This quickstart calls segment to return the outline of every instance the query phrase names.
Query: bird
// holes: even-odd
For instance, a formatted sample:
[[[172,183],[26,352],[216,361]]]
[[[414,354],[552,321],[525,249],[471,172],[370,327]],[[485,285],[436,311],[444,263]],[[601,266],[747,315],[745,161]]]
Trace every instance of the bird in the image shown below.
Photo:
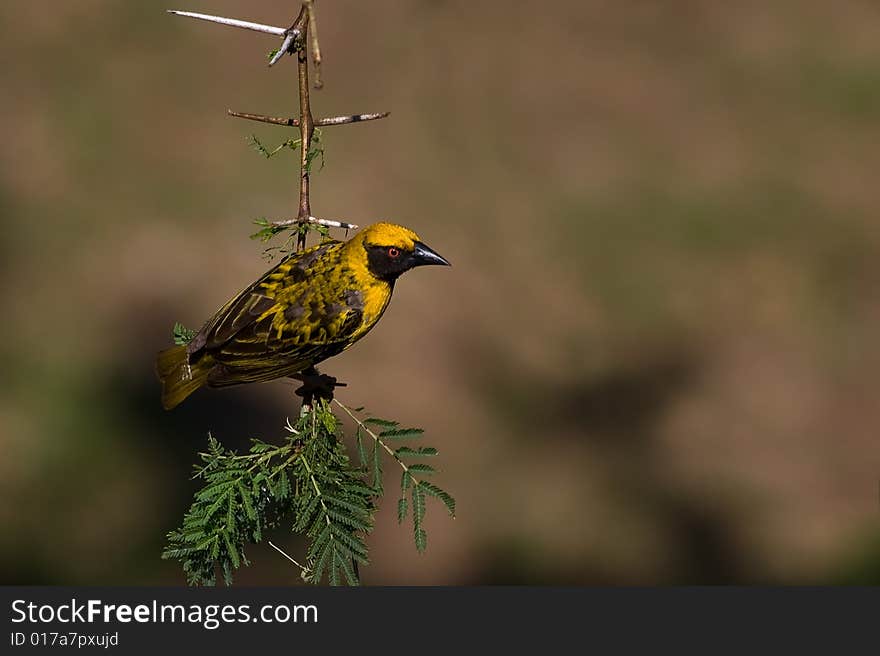
[[[379,222],[364,228],[347,241],[329,239],[310,248],[287,255],[275,266],[225,304],[206,322],[189,343],[169,348],[158,353],[156,368],[162,387],[162,405],[167,410],[174,408],[200,387],[216,388],[295,376],[314,370],[315,365],[346,350],[373,328],[387,309],[397,278],[408,270],[423,265],[451,265],[447,260],[429,247],[410,229],[387,222]]]

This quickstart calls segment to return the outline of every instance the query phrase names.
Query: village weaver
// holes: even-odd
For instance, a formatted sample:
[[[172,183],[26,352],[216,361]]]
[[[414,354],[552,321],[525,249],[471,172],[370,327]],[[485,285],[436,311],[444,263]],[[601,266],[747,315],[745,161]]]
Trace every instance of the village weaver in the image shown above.
[[[227,303],[208,321],[188,344],[173,347],[158,353],[157,370],[163,386],[162,403],[167,410],[175,407],[200,387],[222,387],[246,383],[267,381],[313,371],[314,365],[345,350],[370,331],[382,316],[391,298],[396,279],[409,269],[423,265],[449,265],[448,261],[424,244],[412,230],[389,223],[377,223],[362,230],[347,242],[329,240],[308,249],[288,255],[273,268]]]

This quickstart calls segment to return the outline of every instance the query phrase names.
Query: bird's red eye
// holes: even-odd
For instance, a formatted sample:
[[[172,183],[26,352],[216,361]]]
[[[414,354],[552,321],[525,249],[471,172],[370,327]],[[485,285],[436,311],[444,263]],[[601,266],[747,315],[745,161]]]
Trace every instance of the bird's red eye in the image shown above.
[[[390,247],[387,252],[389,257],[393,259],[397,259],[400,255],[400,251],[399,249],[394,247]]]

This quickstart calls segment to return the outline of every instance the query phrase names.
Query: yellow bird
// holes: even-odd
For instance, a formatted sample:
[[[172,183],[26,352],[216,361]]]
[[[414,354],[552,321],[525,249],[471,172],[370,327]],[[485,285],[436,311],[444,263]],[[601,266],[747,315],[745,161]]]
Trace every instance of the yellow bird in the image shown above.
[[[311,248],[287,256],[273,268],[227,303],[208,321],[188,344],[173,347],[158,353],[157,370],[163,386],[162,403],[167,410],[175,407],[200,387],[222,387],[246,383],[267,381],[308,371],[318,363],[343,351],[366,334],[381,318],[391,298],[396,279],[411,268],[423,265],[449,265],[448,261],[423,243],[412,230],[389,223],[377,223],[364,229],[346,242],[329,240]]]

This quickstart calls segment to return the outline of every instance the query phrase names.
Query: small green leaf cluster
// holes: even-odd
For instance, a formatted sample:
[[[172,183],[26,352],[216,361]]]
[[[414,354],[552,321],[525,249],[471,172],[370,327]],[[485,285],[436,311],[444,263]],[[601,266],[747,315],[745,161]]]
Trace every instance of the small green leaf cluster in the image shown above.
[[[284,243],[279,246],[269,246],[265,248],[263,254],[266,259],[270,260],[279,254],[284,254],[294,251],[300,235],[306,236],[311,232],[317,233],[322,241],[330,237],[329,228],[319,224],[304,222],[293,222],[281,224],[267,220],[264,216],[254,220],[254,224],[260,226],[259,230],[251,235],[250,238],[264,243],[270,241],[275,235],[285,232],[290,233]]]
[[[258,240],[262,242],[266,242],[272,239],[277,234],[290,230],[293,234],[289,239],[293,239],[300,234],[306,235],[310,232],[315,232],[323,239],[329,238],[330,234],[329,229],[325,226],[319,224],[306,222],[300,223],[289,223],[281,224],[268,220],[264,216],[254,220],[255,225],[260,226],[260,230],[250,235],[251,239]]]
[[[310,143],[310,148],[306,158],[306,172],[311,173],[314,160],[320,157],[320,166],[319,171],[323,170],[325,163],[325,153],[323,143],[323,131],[319,128],[315,128]]]
[[[288,229],[288,226],[284,225],[280,225],[271,221],[264,217],[259,218],[254,220],[254,224],[261,227],[258,231],[250,235],[250,239],[266,242],[272,239],[275,235]]]
[[[198,331],[186,328],[183,324],[176,322],[172,329],[172,334],[173,340],[176,345],[185,345],[192,341]]]
[[[271,149],[263,144],[253,133],[249,138],[252,147],[268,159],[273,157],[286,148],[297,151],[302,147],[302,140],[292,138],[284,141],[277,146]],[[320,166],[319,170],[323,170],[325,163],[325,154],[322,141],[323,137],[322,130],[316,128],[313,132],[308,153],[306,155],[306,172],[311,174],[313,162],[320,157]]]

